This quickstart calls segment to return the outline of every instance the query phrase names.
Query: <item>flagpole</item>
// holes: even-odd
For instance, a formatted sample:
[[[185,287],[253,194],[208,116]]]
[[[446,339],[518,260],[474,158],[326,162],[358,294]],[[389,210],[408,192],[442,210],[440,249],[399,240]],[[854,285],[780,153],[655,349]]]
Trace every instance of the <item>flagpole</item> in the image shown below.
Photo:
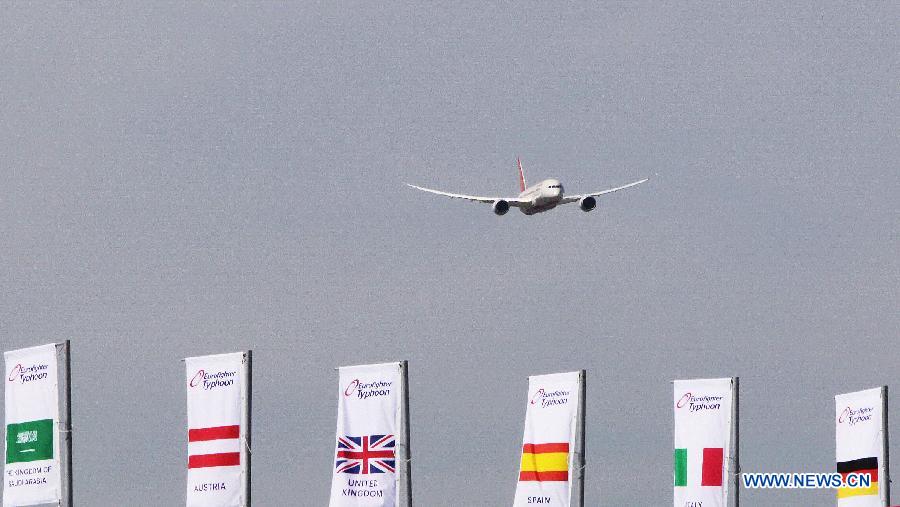
[[[890,496],[890,485],[889,448],[888,401],[888,386],[882,386],[882,425],[883,437],[882,441],[883,449],[884,473],[884,479],[878,482],[882,484],[885,492],[883,505],[886,507],[890,505],[891,501]]]
[[[579,381],[578,403],[576,433],[575,463],[577,484],[575,505],[578,507],[584,507],[585,503],[585,469],[586,465],[585,448],[585,433],[586,411],[585,403],[586,393],[586,370],[582,369],[579,373]]]
[[[243,422],[245,430],[245,438],[244,447],[242,451],[245,457],[245,475],[244,479],[245,501],[245,507],[251,507],[251,474],[252,452],[251,438],[252,420],[251,414],[252,406],[252,350],[247,350],[244,354],[245,359],[244,366],[245,404],[243,416]]]
[[[408,361],[403,359],[400,363],[400,367],[402,390],[402,411],[401,413],[404,442],[402,447],[403,453],[401,464],[404,468],[405,473],[400,476],[405,479],[405,495],[406,497],[404,505],[407,507],[412,507],[412,476],[410,441],[409,389],[408,376]]]
[[[740,489],[741,483],[740,478],[741,472],[740,462],[739,418],[739,377],[733,377],[733,394],[732,413],[734,428],[734,438],[732,443],[733,463],[732,477],[733,501],[733,507],[739,507]]]
[[[56,345],[58,354],[62,354],[62,361],[58,361],[58,379],[64,379],[64,384],[59,402],[60,406],[59,415],[59,430],[61,434],[61,454],[60,458],[61,492],[60,507],[72,507],[73,503],[72,456],[71,396],[71,372],[70,349],[70,339]]]

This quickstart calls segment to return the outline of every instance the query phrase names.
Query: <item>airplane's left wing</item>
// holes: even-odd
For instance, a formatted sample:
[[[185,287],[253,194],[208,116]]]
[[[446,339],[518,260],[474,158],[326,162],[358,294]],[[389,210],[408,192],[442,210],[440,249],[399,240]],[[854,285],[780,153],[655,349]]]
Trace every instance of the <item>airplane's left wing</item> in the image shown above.
[[[595,197],[606,194],[629,188],[648,181],[648,179],[647,178],[618,187],[596,192],[574,195],[568,195],[564,196],[560,203],[562,204],[574,202],[578,201],[586,197]]]
[[[462,194],[446,192],[423,187],[406,183],[407,186],[423,191],[427,192],[452,198],[455,198],[484,203],[493,203],[497,201],[504,201],[508,202],[510,206],[520,207],[529,201],[517,198],[481,196],[477,196]]]

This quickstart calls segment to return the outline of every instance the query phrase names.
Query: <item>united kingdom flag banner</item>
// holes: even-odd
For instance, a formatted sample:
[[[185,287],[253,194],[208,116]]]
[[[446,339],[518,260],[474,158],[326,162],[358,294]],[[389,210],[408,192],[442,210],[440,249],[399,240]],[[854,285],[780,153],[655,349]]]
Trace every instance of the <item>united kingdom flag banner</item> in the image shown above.
[[[393,435],[372,435],[356,437],[350,436],[338,437],[337,444],[336,472],[340,473],[368,475],[372,474],[395,473],[395,440]]]
[[[400,471],[397,466],[403,456],[398,456],[399,447],[402,440],[398,441],[397,436],[403,435],[402,420],[402,380],[400,362],[339,368],[339,393],[335,454],[330,507],[396,507],[400,505]]]

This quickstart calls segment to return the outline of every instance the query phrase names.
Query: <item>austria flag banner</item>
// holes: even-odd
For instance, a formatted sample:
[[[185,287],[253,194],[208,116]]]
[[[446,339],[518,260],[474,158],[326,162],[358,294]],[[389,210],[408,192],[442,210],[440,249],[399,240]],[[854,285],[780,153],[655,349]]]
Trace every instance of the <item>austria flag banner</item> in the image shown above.
[[[734,472],[731,465],[733,460],[731,436],[733,431],[732,408],[734,397],[734,378],[718,379],[676,380],[674,384],[674,507],[693,505],[707,507],[726,507],[729,479]]]
[[[529,376],[528,398],[518,480],[513,506],[543,505],[561,507],[570,506],[576,446],[576,428],[578,419],[581,372]]]
[[[339,368],[338,410],[330,507],[392,507],[400,505],[398,465],[403,457],[400,453],[404,431],[403,422],[401,362]]]
[[[887,488],[883,487],[890,476],[886,467],[885,452],[887,433],[883,409],[886,405],[886,388],[882,387],[835,396],[836,460],[836,469],[845,479],[849,473],[870,475],[869,487],[839,488],[837,492],[837,503],[839,507],[879,507],[888,505]]]
[[[5,397],[6,437],[5,442],[6,456],[3,485],[3,506],[19,506],[43,504],[58,504],[62,498],[60,465],[59,404],[57,345],[52,344],[5,352]]]
[[[227,354],[185,358],[186,374],[188,433],[187,486],[186,506],[191,507],[241,507],[249,505],[246,476],[249,468],[247,421],[248,421],[249,351]]]

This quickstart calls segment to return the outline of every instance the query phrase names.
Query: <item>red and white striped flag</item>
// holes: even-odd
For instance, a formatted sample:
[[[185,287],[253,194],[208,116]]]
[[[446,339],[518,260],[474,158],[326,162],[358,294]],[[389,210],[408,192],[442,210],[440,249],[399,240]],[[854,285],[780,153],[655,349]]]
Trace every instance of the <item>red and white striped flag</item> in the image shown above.
[[[235,425],[201,428],[189,428],[188,463],[188,469],[229,466],[240,466],[240,425]]]
[[[186,367],[188,418],[188,450],[187,507],[242,507],[246,505],[246,494],[245,471],[248,466],[249,455],[243,442],[248,441],[242,424],[248,414],[246,354],[238,353],[189,358],[185,360]]]

